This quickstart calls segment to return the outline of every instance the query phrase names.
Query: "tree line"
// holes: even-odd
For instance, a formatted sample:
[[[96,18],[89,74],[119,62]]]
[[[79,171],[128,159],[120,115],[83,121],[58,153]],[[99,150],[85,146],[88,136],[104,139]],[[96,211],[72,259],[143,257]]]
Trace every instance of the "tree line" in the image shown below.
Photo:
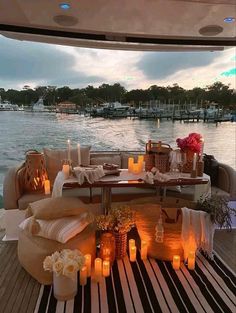
[[[195,103],[204,106],[212,102],[218,103],[220,105],[225,108],[235,108],[236,104],[236,91],[228,85],[226,85],[221,82],[216,82],[204,88],[197,87],[187,90],[181,87],[177,83],[166,87],[153,85],[146,89],[135,89],[128,91],[120,84],[116,83],[112,85],[108,84],[103,84],[98,87],[96,87],[89,85],[85,88],[78,88],[72,89],[67,86],[62,87],[50,86],[39,86],[33,89],[30,86],[26,85],[20,90],[0,88],[0,95],[3,101],[7,100],[14,104],[23,105],[29,105],[37,101],[40,97],[44,97],[44,104],[48,106],[53,106],[63,101],[70,101],[81,107],[85,107],[87,105],[95,105],[101,103],[118,101],[122,103],[129,103],[137,106],[154,100],[163,103],[178,103],[182,104],[187,103]]]

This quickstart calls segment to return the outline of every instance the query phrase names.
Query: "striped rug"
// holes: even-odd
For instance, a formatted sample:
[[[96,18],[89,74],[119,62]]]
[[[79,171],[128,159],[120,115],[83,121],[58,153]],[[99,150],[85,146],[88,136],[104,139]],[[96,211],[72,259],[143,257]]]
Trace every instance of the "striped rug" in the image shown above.
[[[35,313],[91,313],[127,313],[176,312],[217,313],[236,312],[236,279],[235,275],[223,262],[216,254],[213,261],[206,259],[203,254],[199,253],[197,257],[196,267],[194,271],[189,271],[183,263],[179,271],[174,271],[170,262],[165,262],[152,259],[143,262],[138,254],[136,263],[131,263],[127,257],[114,263],[111,276],[103,279],[99,285],[89,279],[87,285],[83,287],[79,286],[78,293],[74,299],[65,302],[57,301],[53,295],[53,291],[51,286],[41,286],[39,297],[35,309]]]

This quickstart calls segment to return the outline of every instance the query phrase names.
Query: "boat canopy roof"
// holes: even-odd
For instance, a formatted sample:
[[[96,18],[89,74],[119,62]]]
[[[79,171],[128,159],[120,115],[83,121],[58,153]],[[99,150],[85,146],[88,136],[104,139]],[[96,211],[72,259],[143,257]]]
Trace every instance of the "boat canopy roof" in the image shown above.
[[[20,40],[26,40],[84,47],[117,49],[161,51],[206,51],[222,50],[226,47],[235,46],[236,38],[236,25],[235,21],[236,4],[235,0],[131,0],[95,0],[70,0],[63,2],[56,0],[42,0],[38,1],[26,0],[8,0],[0,2],[0,33],[8,37]]]

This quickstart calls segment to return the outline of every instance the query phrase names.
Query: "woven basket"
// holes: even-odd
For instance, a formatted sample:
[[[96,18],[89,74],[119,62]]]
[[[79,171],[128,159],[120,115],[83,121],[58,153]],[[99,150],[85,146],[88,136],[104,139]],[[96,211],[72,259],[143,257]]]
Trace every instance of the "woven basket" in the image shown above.
[[[155,167],[162,173],[168,172],[169,170],[169,153],[164,154],[160,154],[158,153],[156,154],[155,155]]]
[[[118,232],[114,232],[115,240],[115,255],[117,259],[121,259],[124,258],[127,253],[127,232],[121,232],[123,233]]]
[[[181,239],[182,221],[181,210],[177,208],[173,207],[169,207],[164,209],[162,213],[163,217],[164,237],[163,243],[159,243],[155,241],[155,228],[158,222],[161,210],[161,206],[157,204],[149,204],[131,205],[131,208],[135,210],[136,222],[136,226],[141,240],[145,240],[148,245],[148,256],[154,258],[161,260],[172,261],[173,259],[173,255],[179,255],[181,260],[183,259],[183,251]],[[167,215],[169,219],[166,218]]]
[[[44,182],[47,178],[47,174],[46,170],[45,161],[43,153],[42,153],[35,151],[29,151],[26,153],[25,170],[23,182],[24,190],[26,191],[35,192],[39,192],[43,190],[44,188]]]
[[[152,168],[155,167],[161,172],[164,173],[168,171],[169,171],[169,154],[172,149],[171,149],[170,145],[160,142],[162,141],[156,142],[152,142],[150,139],[146,145],[146,155],[144,156],[145,164],[145,170],[150,172]]]
[[[145,171],[151,171],[151,170],[155,165],[155,154],[146,154],[144,155],[145,167]]]

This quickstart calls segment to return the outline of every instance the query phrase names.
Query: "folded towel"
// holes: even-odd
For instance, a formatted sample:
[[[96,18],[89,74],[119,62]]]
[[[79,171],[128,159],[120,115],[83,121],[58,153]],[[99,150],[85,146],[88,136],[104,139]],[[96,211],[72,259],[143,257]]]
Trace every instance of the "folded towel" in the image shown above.
[[[53,187],[52,194],[52,198],[61,197],[62,195],[63,184],[65,183],[66,178],[63,172],[61,170],[57,175],[54,182]]]
[[[75,176],[76,176],[80,185],[84,183],[86,181],[91,184],[98,180],[102,177],[106,175],[105,174],[102,166],[99,166],[95,168],[91,168],[75,167],[74,170]]]
[[[99,167],[93,168],[75,167],[74,170],[75,175],[77,179],[77,182],[81,185],[86,181],[91,184],[98,180],[105,175],[102,166],[97,166]],[[52,196],[53,198],[57,197],[61,197],[62,195],[63,186],[66,181],[66,177],[62,171],[60,171],[57,175],[53,185]]]
[[[198,248],[200,248],[212,259],[213,245],[213,239],[215,227],[213,223],[211,222],[210,215],[205,212],[201,211],[192,210],[185,207],[182,210],[183,219],[182,220],[182,232],[181,236],[182,240],[182,244],[184,251],[184,259],[187,260],[188,254],[190,250],[194,251]]]

